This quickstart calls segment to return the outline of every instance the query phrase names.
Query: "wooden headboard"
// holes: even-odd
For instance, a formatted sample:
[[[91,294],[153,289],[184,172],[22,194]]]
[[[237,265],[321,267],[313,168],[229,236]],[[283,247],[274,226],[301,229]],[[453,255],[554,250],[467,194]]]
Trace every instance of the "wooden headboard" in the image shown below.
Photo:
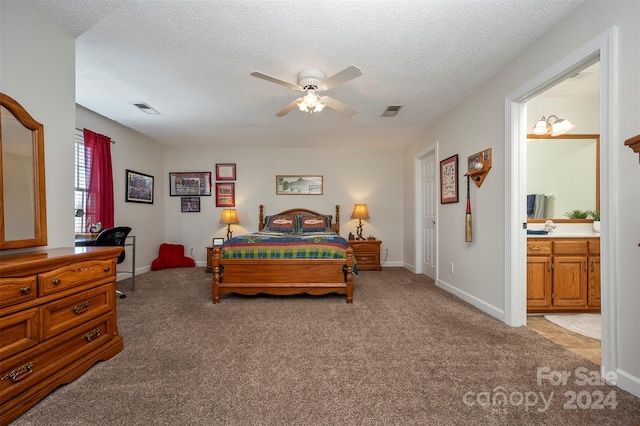
[[[322,215],[326,213],[319,213],[308,209],[302,208],[295,208],[276,213],[275,215],[297,214],[312,215]],[[339,234],[340,232],[340,216],[339,212],[340,206],[336,204],[335,209],[335,214],[333,218],[333,222],[331,224],[331,229]],[[266,225],[264,216],[263,211],[264,206],[260,204],[259,209],[259,230],[263,230],[264,226]]]

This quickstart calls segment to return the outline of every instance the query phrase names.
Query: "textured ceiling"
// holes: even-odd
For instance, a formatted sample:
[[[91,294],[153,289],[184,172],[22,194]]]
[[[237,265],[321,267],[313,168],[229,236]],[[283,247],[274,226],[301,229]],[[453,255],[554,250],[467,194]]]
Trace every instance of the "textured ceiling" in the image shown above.
[[[505,0],[307,1],[131,0],[109,1],[85,0],[27,0],[76,38],[76,103],[168,145],[263,146],[404,147],[576,7],[582,0]],[[294,110],[282,118],[274,114],[299,96],[299,92],[249,75],[257,71],[295,84],[298,71],[315,68],[330,76],[354,64],[364,75],[322,93],[337,99],[358,112],[351,118],[328,108],[314,115]],[[397,117],[380,117],[388,105],[403,105]],[[161,114],[148,116],[132,104],[145,102]]]

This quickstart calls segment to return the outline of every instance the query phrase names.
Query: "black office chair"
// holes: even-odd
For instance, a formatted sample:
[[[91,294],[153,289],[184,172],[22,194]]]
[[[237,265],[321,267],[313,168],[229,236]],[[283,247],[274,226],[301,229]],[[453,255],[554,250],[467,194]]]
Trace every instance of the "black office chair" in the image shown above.
[[[128,235],[132,230],[130,227],[123,226],[119,227],[114,227],[103,230],[97,237],[95,242],[95,246],[122,246],[124,249],[125,242]],[[125,260],[126,254],[124,250],[118,257],[117,264],[121,264]],[[124,298],[127,296],[121,292],[117,290],[116,291],[120,298]]]

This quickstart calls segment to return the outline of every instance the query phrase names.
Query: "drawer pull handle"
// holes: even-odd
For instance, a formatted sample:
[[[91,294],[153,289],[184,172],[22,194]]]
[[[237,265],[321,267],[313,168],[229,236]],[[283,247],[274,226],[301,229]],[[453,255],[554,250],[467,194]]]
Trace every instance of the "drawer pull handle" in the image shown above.
[[[365,262],[369,261],[368,260],[368,258],[366,257],[362,257],[362,261]]]
[[[93,339],[100,336],[101,334],[101,329],[99,328],[97,328],[93,330],[84,335],[85,336],[81,337],[89,342]]]
[[[84,312],[89,308],[90,302],[87,301],[76,305],[70,308],[70,311],[74,312],[75,314],[79,314]]]
[[[541,247],[534,246],[530,246],[529,249],[533,251],[540,251],[541,249]]]
[[[32,293],[30,292],[32,291],[31,287],[24,287],[20,289],[21,293],[26,294]]]
[[[15,369],[6,375],[1,378],[0,380],[11,379],[14,383],[22,379],[24,374],[28,374],[32,373],[35,362],[31,362],[16,369]]]
[[[102,270],[105,272],[109,272],[111,269],[110,267],[106,267]]]
[[[61,282],[61,280],[59,279],[55,279],[51,282],[55,285],[59,285]]]

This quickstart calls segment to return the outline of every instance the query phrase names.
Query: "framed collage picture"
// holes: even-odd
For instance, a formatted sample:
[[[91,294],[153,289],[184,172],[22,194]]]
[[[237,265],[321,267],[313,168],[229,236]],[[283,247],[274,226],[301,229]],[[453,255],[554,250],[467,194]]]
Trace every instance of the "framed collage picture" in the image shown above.
[[[154,200],[154,178],[153,176],[137,172],[130,170],[126,170],[126,202],[132,202],[153,204]]]
[[[178,173],[172,172],[169,175],[170,196],[211,196],[211,172],[182,172]]]

